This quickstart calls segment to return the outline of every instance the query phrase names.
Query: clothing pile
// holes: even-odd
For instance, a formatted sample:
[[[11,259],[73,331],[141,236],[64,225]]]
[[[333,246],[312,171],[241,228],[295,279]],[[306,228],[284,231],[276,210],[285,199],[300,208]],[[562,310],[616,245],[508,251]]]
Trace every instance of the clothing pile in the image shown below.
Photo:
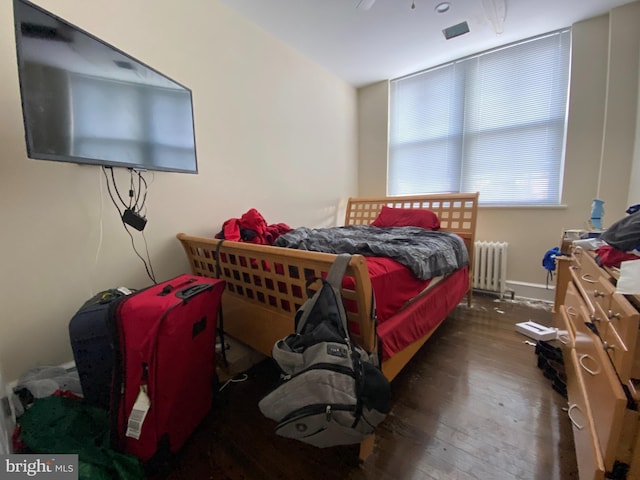
[[[78,454],[78,480],[143,480],[145,476],[141,462],[135,457],[117,452],[110,447],[109,415],[106,410],[88,405],[71,392],[56,391],[53,395],[36,399],[18,419],[18,425],[14,434],[14,452],[22,454]]]
[[[600,246],[595,250],[596,254],[596,260],[602,267],[620,267],[621,262],[629,260],[635,260],[640,259],[640,211],[631,206],[627,211],[629,215],[616,222],[600,235],[600,240],[604,241],[605,245]]]
[[[272,224],[268,224],[263,217],[254,207],[245,213],[239,218],[232,218],[225,221],[220,232],[214,236],[215,238],[227,240],[267,245],[273,245],[275,241],[279,236],[292,230],[292,228],[286,224],[282,223]]]

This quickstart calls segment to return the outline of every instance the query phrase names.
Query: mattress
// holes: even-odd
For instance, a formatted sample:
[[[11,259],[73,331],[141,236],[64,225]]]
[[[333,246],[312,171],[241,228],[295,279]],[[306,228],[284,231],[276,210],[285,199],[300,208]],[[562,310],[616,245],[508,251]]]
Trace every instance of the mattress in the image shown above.
[[[434,279],[424,280],[418,280],[408,268],[389,258],[375,257],[365,257],[373,290],[375,295],[377,319],[380,325],[397,312],[406,304],[427,289]]]
[[[437,277],[424,281],[416,279],[409,269],[391,259],[379,257],[365,257],[375,298],[378,325],[377,332],[381,342],[383,360],[390,357],[433,330],[455,307],[465,295],[469,287],[469,276],[467,267],[460,269],[445,277]],[[347,276],[342,283],[347,288],[353,288],[353,279]],[[349,325],[353,332],[357,333],[356,325]],[[346,308],[350,308],[349,302],[345,302]]]
[[[459,303],[463,299],[469,288],[469,276],[468,267],[464,267],[444,278],[414,301],[410,302],[393,316],[378,325],[377,331],[381,345],[382,360],[389,358],[424,336],[436,328]]]

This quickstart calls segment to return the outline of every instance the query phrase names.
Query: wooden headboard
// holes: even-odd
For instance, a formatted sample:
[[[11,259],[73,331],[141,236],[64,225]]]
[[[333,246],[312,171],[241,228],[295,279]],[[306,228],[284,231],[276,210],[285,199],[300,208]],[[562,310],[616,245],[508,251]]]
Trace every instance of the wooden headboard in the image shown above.
[[[407,208],[428,209],[437,214],[440,220],[442,230],[454,232],[460,234],[472,235],[475,231],[478,197],[479,193],[442,194],[389,197],[350,198],[347,205],[345,220],[345,225],[367,225],[373,222],[379,214],[383,206],[395,208]]]
[[[473,264],[474,243],[476,228],[479,192],[472,193],[417,195],[411,196],[389,197],[350,198],[348,202],[345,217],[345,225],[367,225],[373,222],[379,214],[383,206],[395,208],[405,208],[428,209],[437,214],[441,224],[440,229],[444,231],[455,233],[462,237],[469,253],[470,263],[470,274]]]

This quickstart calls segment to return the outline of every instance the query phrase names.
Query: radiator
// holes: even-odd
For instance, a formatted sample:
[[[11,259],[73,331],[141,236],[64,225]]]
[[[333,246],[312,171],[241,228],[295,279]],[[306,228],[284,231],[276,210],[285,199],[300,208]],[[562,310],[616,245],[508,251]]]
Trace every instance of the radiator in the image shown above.
[[[476,241],[474,245],[473,278],[473,288],[475,289],[499,293],[502,298],[506,290],[506,275],[508,242],[496,242]]]

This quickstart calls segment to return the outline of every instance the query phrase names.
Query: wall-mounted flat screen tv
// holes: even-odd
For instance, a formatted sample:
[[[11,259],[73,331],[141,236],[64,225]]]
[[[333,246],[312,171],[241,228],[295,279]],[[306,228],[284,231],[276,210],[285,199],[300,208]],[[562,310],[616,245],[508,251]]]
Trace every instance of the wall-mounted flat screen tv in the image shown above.
[[[192,96],[192,91],[105,42],[47,11],[25,0],[13,0],[19,79],[28,158],[36,159],[162,171],[197,173]]]

